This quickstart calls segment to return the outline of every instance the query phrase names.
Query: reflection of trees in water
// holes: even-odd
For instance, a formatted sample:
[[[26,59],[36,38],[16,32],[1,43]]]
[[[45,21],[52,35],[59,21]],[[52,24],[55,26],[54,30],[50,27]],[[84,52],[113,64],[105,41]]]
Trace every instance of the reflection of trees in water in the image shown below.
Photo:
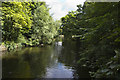
[[[45,74],[47,65],[49,65],[50,58],[52,51],[50,50],[53,50],[49,48],[51,47],[46,47],[48,48],[44,48],[44,50],[43,50],[39,48],[33,48],[23,49],[26,50],[22,52],[24,52],[24,54],[20,53],[22,54],[17,53],[20,55],[16,56],[15,54],[10,53],[9,54],[11,54],[11,58],[8,54],[8,56],[9,57],[3,58],[3,73],[4,75],[2,76],[6,78],[7,76],[8,78],[12,77],[15,78],[13,77],[20,78],[18,77],[25,78],[34,78],[38,77],[39,78],[44,76]],[[45,50],[46,49],[48,50]]]
[[[75,51],[76,47],[75,42],[71,41],[68,41],[63,43],[63,47],[61,53],[61,55],[60,53],[58,60],[59,58],[59,62],[61,62],[65,64],[67,66],[73,66],[75,63],[75,56],[76,52]]]
[[[22,77],[26,78],[31,77],[29,64],[27,62],[23,62],[21,58],[19,57],[21,56],[12,55],[8,55],[9,57],[6,56],[6,57],[2,59],[2,77],[5,78],[24,78]]]
[[[6,78],[6,77],[11,78],[9,77],[18,78],[42,78],[47,75],[46,74],[48,68],[50,69],[57,68],[60,62],[60,64],[62,63],[68,71],[73,71],[73,75],[74,77],[78,76],[76,74],[83,76],[83,74],[87,75],[86,73],[86,69],[84,68],[79,68],[79,65],[77,68],[76,62],[77,64],[77,60],[79,49],[79,43],[77,43],[73,41],[68,41],[66,42],[65,42],[61,45],[51,46],[47,46],[42,48],[36,47],[30,48],[26,48],[16,52],[10,52],[9,54],[5,54],[3,57],[3,77]]]
[[[76,41],[77,42],[73,41],[69,41],[71,40],[67,41],[69,40],[65,41],[63,44],[63,47],[61,51],[61,55],[60,53],[58,60],[59,58],[59,62],[63,63],[69,68],[75,69],[73,70],[73,74],[74,78],[86,78],[84,77],[89,78],[90,78],[90,76],[88,72],[88,69],[85,67],[79,67],[79,65],[77,65],[77,61],[79,60],[80,44],[79,40],[78,42]]]
[[[51,47],[41,48],[42,49],[38,48],[38,50],[35,50],[35,53],[34,53],[34,50],[31,51],[31,53],[29,55],[31,55],[31,59],[29,62],[31,68],[31,72],[34,77],[38,77],[39,78],[39,77],[43,77],[45,75],[46,72],[46,68],[49,64],[51,58],[50,57],[52,52],[51,50],[52,50]],[[37,53],[36,51],[38,51]],[[39,51],[42,50],[42,51]],[[34,49],[34,48],[33,48]],[[33,52],[32,51],[33,51]]]
[[[76,67],[76,53],[77,55],[76,51],[77,47],[75,42],[73,41],[64,41],[63,44],[62,48],[61,53],[58,58],[58,61],[65,64],[66,67],[67,65],[67,68],[71,69],[72,67],[73,71],[71,72],[73,72],[73,76],[76,77],[76,72],[75,67],[76,69],[75,65]]]

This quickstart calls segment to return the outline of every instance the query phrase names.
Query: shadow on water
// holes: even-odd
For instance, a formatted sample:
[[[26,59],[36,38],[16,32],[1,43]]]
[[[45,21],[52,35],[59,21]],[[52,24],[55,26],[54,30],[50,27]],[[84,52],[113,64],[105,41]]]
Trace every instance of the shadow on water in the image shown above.
[[[89,78],[88,70],[85,68],[79,68],[79,66],[77,66],[77,61],[78,57],[79,47],[78,43],[77,43],[73,41],[68,41],[63,43],[59,42],[56,42],[55,45],[51,45],[44,47],[31,47],[25,48],[21,50],[19,50],[12,52],[5,52],[7,53],[3,54],[2,61],[2,68],[3,66],[2,73],[2,77],[5,78],[84,78],[88,76]]]

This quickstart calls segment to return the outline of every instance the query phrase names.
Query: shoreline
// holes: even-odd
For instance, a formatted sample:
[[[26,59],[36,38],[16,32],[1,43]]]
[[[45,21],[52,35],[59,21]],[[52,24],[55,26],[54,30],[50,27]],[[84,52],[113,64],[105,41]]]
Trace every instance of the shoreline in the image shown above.
[[[0,58],[4,52],[8,50],[7,49],[4,45],[0,45]]]
[[[7,49],[4,45],[0,45],[0,52],[6,51]]]

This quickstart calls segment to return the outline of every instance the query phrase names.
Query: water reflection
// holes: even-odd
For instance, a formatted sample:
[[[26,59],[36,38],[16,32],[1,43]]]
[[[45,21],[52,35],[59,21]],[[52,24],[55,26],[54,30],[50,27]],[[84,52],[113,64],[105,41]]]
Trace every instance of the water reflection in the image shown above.
[[[62,44],[63,43],[60,42],[56,43],[56,44],[54,48],[54,53],[53,51],[52,56],[55,57],[50,59],[53,60],[49,62],[52,62],[50,64],[51,66],[47,68],[47,70],[45,78],[73,78],[73,69],[68,67],[69,66],[65,66],[65,63],[63,63],[59,60],[59,56],[61,58],[60,56],[62,52],[63,48]]]
[[[74,42],[63,43],[59,42],[61,43],[55,43],[55,45],[48,46],[44,47],[35,47],[25,48],[21,50],[16,51],[3,54],[3,58],[2,59],[3,63],[2,68],[3,66],[3,70],[2,74],[3,78],[73,78],[77,77],[78,72],[76,68],[76,53],[77,55],[76,48],[77,50],[76,43]]]
[[[68,68],[63,64],[62,63],[58,63],[53,67],[47,68],[47,72],[45,78],[73,78],[73,71],[72,73],[73,70]]]

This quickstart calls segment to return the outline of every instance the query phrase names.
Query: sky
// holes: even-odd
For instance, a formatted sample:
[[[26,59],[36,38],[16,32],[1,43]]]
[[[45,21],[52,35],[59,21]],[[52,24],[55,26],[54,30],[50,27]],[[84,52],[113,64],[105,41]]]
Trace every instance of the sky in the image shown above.
[[[65,16],[69,11],[75,11],[77,9],[77,5],[80,4],[84,5],[82,4],[87,0],[42,0],[40,1],[45,1],[48,6],[49,4],[49,8],[52,8],[50,10],[50,14],[54,14],[52,15],[55,20],[59,20],[60,18]]]

